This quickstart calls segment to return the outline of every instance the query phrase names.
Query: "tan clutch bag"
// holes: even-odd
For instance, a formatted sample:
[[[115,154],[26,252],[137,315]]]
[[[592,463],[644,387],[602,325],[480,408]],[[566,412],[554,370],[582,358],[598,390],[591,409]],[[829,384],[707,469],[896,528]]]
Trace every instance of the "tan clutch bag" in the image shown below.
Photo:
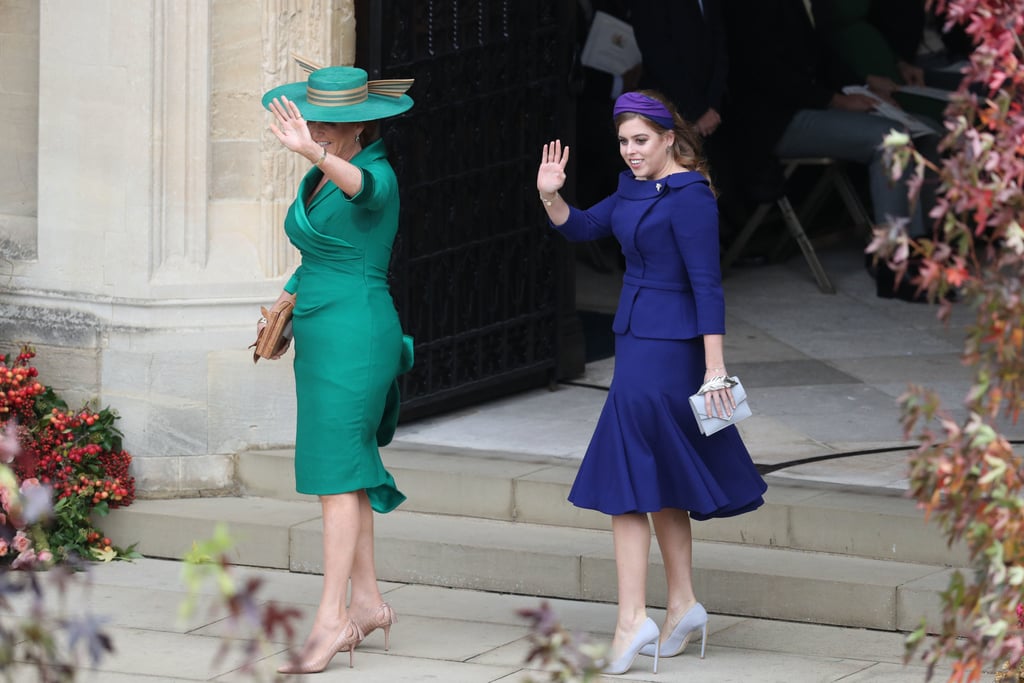
[[[267,323],[259,332],[256,340],[250,348],[255,347],[253,358],[255,364],[261,358],[269,359],[283,351],[291,340],[291,320],[294,307],[294,300],[285,299],[276,303],[269,311],[264,307],[260,308],[262,315],[267,319]]]

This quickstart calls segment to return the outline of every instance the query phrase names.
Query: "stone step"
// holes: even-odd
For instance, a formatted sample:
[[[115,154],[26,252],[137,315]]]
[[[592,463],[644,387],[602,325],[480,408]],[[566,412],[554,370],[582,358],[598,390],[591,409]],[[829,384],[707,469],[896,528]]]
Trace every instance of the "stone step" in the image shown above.
[[[950,566],[967,566],[969,557],[963,544],[949,548],[935,525],[924,520],[924,515],[910,499],[868,491],[827,489],[774,484],[770,479],[765,505],[753,514],[693,524],[694,539],[850,555],[871,559]],[[382,450],[383,459],[408,498],[401,510],[607,531],[611,525],[606,515],[572,506],[566,499],[576,472],[576,463],[531,460],[518,455],[461,450],[438,451],[394,446]],[[315,501],[314,497],[295,493],[291,450],[250,451],[238,455],[237,476],[246,494],[285,500]]]
[[[938,624],[939,592],[947,586],[952,569],[936,565],[898,562],[780,548],[701,541],[694,544],[694,580],[696,592],[712,612],[728,614],[888,630],[913,630],[925,616],[931,624]],[[376,518],[376,563],[381,580],[584,600],[614,602],[616,595],[616,578],[611,535],[609,531],[478,518],[396,511]],[[102,524],[105,533],[125,544],[138,540],[138,550],[149,557],[181,558],[196,539],[210,538],[217,522],[226,522],[236,543],[232,558],[235,563],[313,573],[321,571],[321,523],[318,503],[242,497],[138,501],[129,508],[114,511]],[[648,593],[651,606],[665,605],[665,582],[660,555],[653,544]]]

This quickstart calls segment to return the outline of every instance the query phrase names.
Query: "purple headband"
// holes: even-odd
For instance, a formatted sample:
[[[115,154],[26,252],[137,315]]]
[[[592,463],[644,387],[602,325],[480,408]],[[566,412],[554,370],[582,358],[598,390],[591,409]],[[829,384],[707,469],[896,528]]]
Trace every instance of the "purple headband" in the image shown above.
[[[622,113],[629,112],[639,114],[657,123],[668,130],[674,129],[674,120],[668,109],[660,102],[654,99],[636,92],[626,92],[619,96],[614,103],[613,118]]]

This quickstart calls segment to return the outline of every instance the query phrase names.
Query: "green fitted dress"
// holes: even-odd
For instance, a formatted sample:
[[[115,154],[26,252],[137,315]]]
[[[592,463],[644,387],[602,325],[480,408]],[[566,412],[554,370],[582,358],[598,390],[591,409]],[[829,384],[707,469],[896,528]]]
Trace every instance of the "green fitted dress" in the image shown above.
[[[285,232],[302,256],[301,264],[284,288],[297,296],[293,316],[297,410],[295,473],[298,492],[323,496],[365,489],[374,510],[388,513],[406,499],[381,461],[377,443],[388,441],[397,415],[396,376],[409,368],[409,348],[403,364],[403,335],[387,282],[387,272],[398,223],[399,205],[397,182],[381,140],[362,149],[350,162],[362,170],[363,182],[360,192],[349,198],[331,181],[310,197],[324,174],[314,166],[300,183],[297,197],[285,218]]]

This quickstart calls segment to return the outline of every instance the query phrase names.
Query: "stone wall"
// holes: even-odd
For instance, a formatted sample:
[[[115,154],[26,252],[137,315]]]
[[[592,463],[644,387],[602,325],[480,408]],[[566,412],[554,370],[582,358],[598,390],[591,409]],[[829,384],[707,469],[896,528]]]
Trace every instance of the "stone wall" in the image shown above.
[[[226,489],[233,484],[234,453],[250,447],[292,444],[294,439],[294,400],[290,359],[254,366],[248,349],[260,305],[273,300],[298,260],[280,227],[305,162],[284,151],[266,129],[269,119],[260,104],[260,94],[274,85],[302,78],[289,56],[292,51],[325,63],[350,63],[354,52],[353,0],[110,0],[84,3],[79,0],[0,0],[0,105],[10,117],[21,106],[17,141],[3,140],[23,160],[25,181],[13,191],[0,189],[0,243],[8,260],[0,288],[0,351],[12,350],[19,341],[35,343],[42,377],[74,402],[93,398],[118,410],[141,487],[146,495],[175,495]],[[8,76],[33,69],[38,78]],[[16,185],[3,175],[2,189]]]
[[[5,277],[9,269],[2,260],[33,258],[36,254],[38,108],[39,40],[39,0],[0,0],[0,120],[5,121],[5,134],[0,137],[0,206],[0,277]]]

